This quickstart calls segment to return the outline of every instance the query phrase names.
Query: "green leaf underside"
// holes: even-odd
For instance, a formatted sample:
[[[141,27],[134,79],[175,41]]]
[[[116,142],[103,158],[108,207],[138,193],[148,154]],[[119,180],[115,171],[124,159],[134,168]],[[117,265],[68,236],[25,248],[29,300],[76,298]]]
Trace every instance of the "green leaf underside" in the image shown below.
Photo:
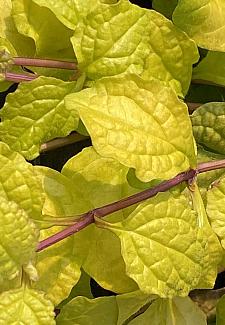
[[[187,33],[200,47],[215,51],[225,51],[225,17],[224,12],[225,8],[225,4],[223,0],[198,0],[194,1],[186,0],[180,0],[173,14],[173,20],[176,25]]]
[[[78,118],[74,111],[70,111],[65,108],[64,101],[64,97],[69,93],[73,92],[76,84],[75,82],[65,82],[52,78],[41,77],[29,83],[21,84],[14,94],[9,94],[5,104],[0,114],[2,119],[0,126],[0,136],[1,140],[7,143],[13,150],[21,152],[26,158],[30,160],[35,158],[39,155],[40,145],[45,142],[56,137],[62,137],[67,135],[73,130],[75,130],[78,124]]]
[[[216,152],[221,154],[225,154],[225,118],[224,120],[225,114],[225,103],[219,103],[208,103],[203,105],[196,110],[194,112],[191,117],[193,128],[193,133],[197,142],[203,145],[210,150],[210,149]]]
[[[10,150],[8,146],[4,143],[0,141],[0,196],[5,199],[11,201],[15,202],[19,208],[23,209],[28,214],[29,218],[34,220],[40,218],[43,204],[43,192],[41,184],[38,180],[35,173],[34,174],[33,166],[26,162],[24,158],[19,154]]]
[[[189,297],[182,298],[178,297],[172,299],[156,299],[152,296],[143,296],[138,291],[130,294],[126,294],[115,297],[103,297],[90,300],[84,297],[78,297],[69,302],[61,311],[60,315],[57,318],[57,325],[71,325],[75,324],[84,325],[88,324],[93,325],[97,324],[102,325],[118,325],[127,324],[138,325],[142,324],[145,325],[149,324],[156,325],[170,325],[174,324],[179,325],[191,325],[195,324],[202,325],[206,325],[207,323],[205,315]]]
[[[37,263],[36,265],[39,276],[39,280],[32,284],[35,289],[43,290],[47,295],[47,296],[55,305],[59,304],[62,300],[66,299],[74,285],[78,282],[81,273],[80,269],[81,265],[81,261],[77,255],[77,251],[75,241],[75,235],[68,238],[56,244],[49,248],[38,253],[37,258]],[[60,227],[54,227],[50,229],[46,229],[41,231],[41,239],[46,238],[63,229]]]
[[[208,190],[207,195],[207,211],[211,225],[214,231],[218,236],[224,249],[225,249],[225,195],[225,179],[223,176]]]
[[[117,159],[120,163],[136,169],[136,175],[141,181],[146,182],[154,178],[163,179],[169,178],[191,167],[194,167],[196,162],[194,146],[190,122],[187,113],[187,107],[178,99],[173,91],[163,86],[158,80],[145,81],[133,75],[125,78],[106,78],[96,82],[94,87],[66,96],[65,101],[66,107],[71,110],[75,109],[78,113],[89,133],[92,139],[93,146],[100,155]]]
[[[1,259],[0,268],[0,288],[1,290],[1,285],[5,286],[5,281],[10,281],[21,275],[22,271],[22,266],[29,263],[29,262],[34,256],[38,240],[39,233],[35,226],[32,222],[28,217],[24,210],[19,209],[18,205],[14,202],[10,202],[3,198],[1,198],[0,209],[0,261]]]
[[[193,73],[192,79],[208,80],[219,85],[225,86],[225,53],[221,52],[209,52],[205,58],[200,62],[196,68],[194,68]]]
[[[225,294],[218,302],[216,306],[216,325],[223,325],[225,321]]]
[[[70,325],[74,324],[85,325],[87,324],[92,325],[99,324],[106,325],[121,325],[125,324],[128,319],[134,314],[140,310],[146,304],[151,302],[154,298],[150,296],[144,295],[139,291],[134,292],[117,296],[107,297],[102,297],[94,299],[88,299],[84,297],[78,297],[73,299],[66,305],[62,309],[60,314],[57,318],[57,325]],[[104,313],[102,312],[104,309]]]
[[[74,187],[88,200],[94,208],[116,201],[124,197],[134,194],[136,190],[131,188],[127,182],[126,177],[128,169],[116,161],[110,158],[103,158],[97,154],[93,148],[91,147],[85,149],[79,154],[68,161],[63,168],[62,173],[74,182]],[[74,245],[77,256],[80,256],[83,262],[82,266],[86,272],[92,277],[103,287],[109,290],[120,293],[132,291],[137,288],[136,284],[125,274],[125,265],[120,252],[120,243],[117,237],[112,233],[91,225],[74,236]],[[108,219],[112,221],[118,221],[124,219],[135,207],[131,207],[113,214]]]
[[[22,287],[20,289],[12,290],[4,292],[0,296],[0,324],[9,325],[15,324],[50,325],[55,325],[54,315],[54,307],[51,302],[44,297],[44,294],[45,293]]]
[[[178,0],[153,0],[152,2],[152,6],[156,11],[160,12],[160,13],[168,18],[171,18],[172,16],[172,14],[176,6],[177,6]]]
[[[33,2],[40,6],[43,6],[49,8],[56,16],[59,20],[63,24],[70,29],[74,30],[79,20],[80,20],[84,17],[91,11],[92,11],[99,1],[95,0],[67,0],[66,2],[62,0],[54,1],[56,0],[33,0]]]
[[[126,273],[137,282],[140,288],[144,293],[157,294],[162,297],[185,296],[197,285],[200,279],[205,255],[205,237],[199,235],[196,215],[190,206],[186,198],[182,195],[177,197],[169,193],[163,193],[141,204],[132,212],[128,218],[121,222],[115,224],[111,224],[101,220],[98,221],[100,226],[112,231],[120,238],[122,255],[126,264]]]
[[[74,58],[74,54],[70,40],[73,33],[72,31],[64,26],[48,8],[42,7],[37,5],[31,0],[12,0],[12,16],[14,20],[16,27],[20,34],[31,38],[34,40],[36,47],[36,53],[38,56],[42,56],[46,58],[60,58],[67,59]]]
[[[134,5],[126,0],[121,0],[112,5],[100,4],[83,20],[79,22],[71,39],[78,62],[81,70],[86,72],[88,78],[95,80],[107,76],[113,76],[124,73],[134,73],[140,75],[145,79],[156,78],[161,80],[181,95],[187,92],[191,78],[192,64],[198,60],[198,53],[195,45],[183,32],[178,29],[168,20],[157,12],[144,9]]]
[[[182,298],[180,297],[176,297],[172,300],[168,299],[159,299],[155,300],[147,310],[147,311],[142,314],[133,320],[128,324],[133,325],[138,325],[142,324],[145,325],[150,324],[149,321],[150,320],[152,325],[191,325],[195,324],[202,325],[207,325],[207,321],[205,315],[189,297]]]

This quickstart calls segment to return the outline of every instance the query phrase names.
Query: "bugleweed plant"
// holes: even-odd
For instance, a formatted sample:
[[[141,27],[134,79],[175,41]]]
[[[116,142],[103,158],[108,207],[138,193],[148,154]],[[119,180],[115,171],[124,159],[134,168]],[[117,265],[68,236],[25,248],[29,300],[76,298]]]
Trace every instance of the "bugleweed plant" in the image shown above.
[[[225,296],[223,287],[215,299],[208,299],[213,289],[218,273],[224,270],[225,227],[225,91],[225,0],[153,0],[151,9],[144,9],[126,0],[0,0],[0,59],[1,75],[0,90],[5,92],[14,82],[19,84],[15,92],[8,94],[0,115],[0,324],[9,325],[18,324],[37,325],[90,325],[186,325],[225,324]],[[36,158],[54,142],[62,145],[68,141],[75,142],[89,137],[93,143],[67,161],[61,172],[29,162]],[[90,279],[95,280],[99,286],[112,292],[111,296],[93,297],[90,286]]]

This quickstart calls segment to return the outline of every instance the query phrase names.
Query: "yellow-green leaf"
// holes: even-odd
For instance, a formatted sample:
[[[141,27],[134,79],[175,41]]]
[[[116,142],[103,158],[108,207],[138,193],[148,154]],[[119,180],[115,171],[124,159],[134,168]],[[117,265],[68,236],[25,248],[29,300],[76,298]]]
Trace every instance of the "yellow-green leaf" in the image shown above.
[[[21,287],[20,289],[17,289],[3,292],[0,296],[0,324],[9,325],[18,324],[41,325],[55,325],[54,315],[54,306],[50,301],[46,299],[43,292],[36,291],[28,288]]]
[[[92,139],[93,146],[100,155],[117,159],[121,163],[128,167],[135,168],[137,177],[144,182],[154,179],[166,179],[172,177],[178,173],[186,170],[190,167],[195,167],[196,159],[193,139],[190,122],[185,104],[181,102],[170,88],[165,87],[162,83],[157,80],[145,81],[136,76],[132,75],[125,78],[105,78],[97,82],[94,87],[66,96],[65,101],[67,109],[76,110],[88,131]]]
[[[197,0],[193,1],[187,0],[179,0],[178,4],[173,14],[173,20],[175,24],[187,33],[190,37],[194,39],[199,46],[210,50],[217,51],[225,51],[225,14],[224,16],[225,5],[224,0]]]

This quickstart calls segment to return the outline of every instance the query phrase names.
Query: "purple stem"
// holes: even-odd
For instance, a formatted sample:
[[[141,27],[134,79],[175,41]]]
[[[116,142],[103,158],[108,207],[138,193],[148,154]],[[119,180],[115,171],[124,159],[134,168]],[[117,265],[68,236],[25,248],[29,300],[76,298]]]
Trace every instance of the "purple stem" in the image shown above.
[[[31,81],[37,78],[38,76],[34,74],[27,75],[23,74],[19,74],[15,73],[5,72],[4,75],[5,80],[8,81],[18,83],[26,81],[27,83],[27,81]]]
[[[113,203],[97,208],[86,213],[80,216],[76,223],[57,233],[41,241],[38,246],[37,251],[38,252],[58,242],[79,231],[94,222],[94,217],[96,216],[100,218],[104,217],[112,213],[120,210],[135,204],[143,201],[154,196],[160,192],[164,192],[177,185],[187,180],[192,179],[196,176],[196,171],[192,169],[188,171],[180,174],[179,174],[173,178],[158,185],[154,187],[128,197]]]
[[[56,60],[45,59],[35,58],[15,57],[13,58],[13,62],[15,65],[24,66],[42,67],[51,68],[65,69],[72,70],[76,69],[76,64],[73,62],[64,61]]]

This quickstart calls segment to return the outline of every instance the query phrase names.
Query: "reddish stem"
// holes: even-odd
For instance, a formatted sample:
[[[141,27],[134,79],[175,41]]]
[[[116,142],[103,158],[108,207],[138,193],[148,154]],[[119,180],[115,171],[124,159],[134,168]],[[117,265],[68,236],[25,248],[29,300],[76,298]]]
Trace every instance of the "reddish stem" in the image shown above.
[[[50,68],[65,69],[72,70],[76,69],[76,64],[73,62],[64,61],[58,60],[42,59],[38,58],[32,58],[18,57],[14,57],[13,60],[13,62],[15,65],[24,66],[43,67]]]
[[[34,74],[27,75],[25,74],[16,74],[18,73],[5,72],[4,75],[5,80],[8,81],[16,83],[24,82],[24,81],[26,82],[31,81],[37,78],[38,76]]]

